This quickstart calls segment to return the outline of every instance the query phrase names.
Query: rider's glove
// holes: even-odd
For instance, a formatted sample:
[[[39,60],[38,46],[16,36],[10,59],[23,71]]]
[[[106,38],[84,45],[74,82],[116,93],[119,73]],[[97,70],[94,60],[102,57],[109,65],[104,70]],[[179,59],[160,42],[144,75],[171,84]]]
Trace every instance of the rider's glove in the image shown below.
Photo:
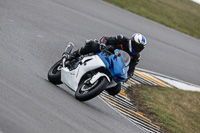
[[[106,49],[106,45],[104,43],[100,43],[100,50],[102,51]]]

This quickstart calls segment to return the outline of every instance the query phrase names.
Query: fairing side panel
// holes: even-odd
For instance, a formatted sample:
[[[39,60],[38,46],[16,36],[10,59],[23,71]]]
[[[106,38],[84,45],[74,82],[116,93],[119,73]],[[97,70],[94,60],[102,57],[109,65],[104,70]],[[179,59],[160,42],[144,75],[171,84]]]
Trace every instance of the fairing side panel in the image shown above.
[[[79,83],[82,76],[86,73],[90,71],[101,67],[105,67],[104,63],[103,62],[99,57],[98,55],[93,55],[95,56],[88,56],[83,58],[82,60],[82,64],[79,64],[77,68],[75,70],[69,71],[69,69],[67,68],[62,68],[61,71],[61,81],[75,91],[77,90],[78,86]]]

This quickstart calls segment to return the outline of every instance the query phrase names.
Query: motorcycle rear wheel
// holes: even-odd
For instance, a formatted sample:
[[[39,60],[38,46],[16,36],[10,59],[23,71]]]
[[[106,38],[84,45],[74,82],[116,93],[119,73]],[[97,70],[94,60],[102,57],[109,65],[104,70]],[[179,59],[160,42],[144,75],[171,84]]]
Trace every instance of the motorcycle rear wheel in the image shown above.
[[[94,84],[89,86],[90,85],[87,85],[86,81],[90,80],[90,78],[88,78],[81,83],[80,84],[78,88],[75,93],[75,98],[80,101],[84,101],[89,100],[95,97],[100,94],[103,90],[105,90],[109,82],[108,81],[106,77],[100,77]]]
[[[60,60],[54,64],[50,69],[48,72],[48,80],[52,83],[56,85],[61,84],[62,84],[61,77],[61,71],[59,67],[60,67],[61,60]]]

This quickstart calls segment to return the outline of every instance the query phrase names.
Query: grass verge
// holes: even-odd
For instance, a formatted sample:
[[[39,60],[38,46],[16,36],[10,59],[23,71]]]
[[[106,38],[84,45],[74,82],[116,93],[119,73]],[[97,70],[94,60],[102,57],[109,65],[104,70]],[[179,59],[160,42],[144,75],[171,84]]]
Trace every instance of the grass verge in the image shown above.
[[[103,0],[105,1],[113,4],[131,12],[135,13],[152,20],[167,26],[175,29],[179,31],[190,35],[199,39],[200,39],[200,25],[199,27],[200,21],[200,5],[195,3],[190,0]]]
[[[136,107],[149,118],[157,125],[161,127],[161,132],[165,132],[182,133],[196,133],[200,131],[200,125],[199,127],[200,121],[200,92],[193,92],[180,90],[175,88],[171,88],[155,87],[144,85],[138,85],[131,87],[126,90],[126,93],[135,107]]]

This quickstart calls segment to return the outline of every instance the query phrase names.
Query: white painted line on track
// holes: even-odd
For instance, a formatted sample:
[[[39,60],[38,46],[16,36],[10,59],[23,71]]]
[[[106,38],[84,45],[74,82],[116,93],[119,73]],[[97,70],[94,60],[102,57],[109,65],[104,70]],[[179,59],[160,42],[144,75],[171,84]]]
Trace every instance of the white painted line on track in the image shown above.
[[[154,76],[160,79],[173,86],[179,89],[189,91],[196,91],[200,92],[200,87],[189,85],[185,83],[180,82],[166,78],[158,76]]]
[[[176,78],[165,75],[158,73],[147,70],[140,68],[136,68],[136,70],[148,73],[149,74],[151,74],[155,76],[158,76],[166,78],[180,82],[193,86],[200,87],[200,86],[194,84],[184,81],[181,80]]]
[[[191,0],[194,2],[198,4],[200,4],[200,0]]]

